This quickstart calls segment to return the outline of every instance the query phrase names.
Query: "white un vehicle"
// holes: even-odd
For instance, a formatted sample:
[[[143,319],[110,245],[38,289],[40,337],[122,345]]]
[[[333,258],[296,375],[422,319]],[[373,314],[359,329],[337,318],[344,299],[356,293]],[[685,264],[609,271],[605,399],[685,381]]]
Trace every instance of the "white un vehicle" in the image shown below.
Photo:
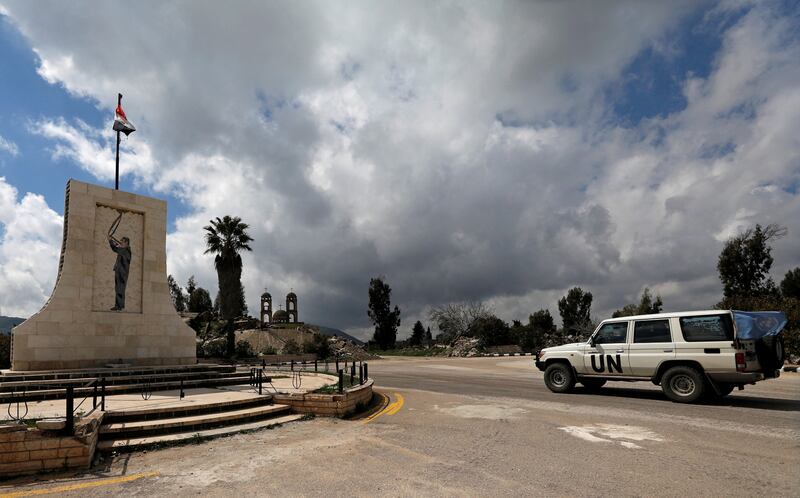
[[[623,317],[603,320],[587,342],[547,348],[537,353],[535,365],[544,372],[545,385],[552,391],[558,393],[569,392],[578,381],[588,390],[600,389],[607,381],[650,381],[660,386],[667,397],[676,402],[692,403],[705,395],[726,396],[736,387],[743,389],[744,385],[779,376],[784,359],[782,331],[787,322],[782,312],[748,312],[712,310]]]

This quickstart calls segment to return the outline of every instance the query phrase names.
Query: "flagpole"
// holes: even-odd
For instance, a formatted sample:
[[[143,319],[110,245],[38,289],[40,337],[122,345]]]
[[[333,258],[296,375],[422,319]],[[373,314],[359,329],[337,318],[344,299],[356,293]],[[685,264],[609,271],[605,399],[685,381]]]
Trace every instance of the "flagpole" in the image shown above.
[[[120,135],[120,131],[116,131],[116,157],[115,180],[115,190],[119,190],[119,157]],[[118,107],[121,106],[122,93],[118,93]]]

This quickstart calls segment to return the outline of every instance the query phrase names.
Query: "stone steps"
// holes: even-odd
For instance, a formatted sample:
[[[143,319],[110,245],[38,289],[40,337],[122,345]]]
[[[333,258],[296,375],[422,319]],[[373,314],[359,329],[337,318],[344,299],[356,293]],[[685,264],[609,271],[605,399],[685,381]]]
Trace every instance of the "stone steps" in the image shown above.
[[[97,443],[97,450],[101,452],[122,451],[129,451],[149,448],[154,446],[195,442],[199,440],[231,435],[245,431],[256,430],[300,420],[304,418],[302,414],[290,414],[242,424],[232,425],[211,429],[195,430],[145,437],[122,439],[102,440]]]
[[[245,430],[261,428],[297,420],[303,417],[299,414],[292,414],[290,405],[274,404],[271,395],[258,396],[254,395],[252,397],[199,404],[187,405],[178,403],[170,405],[106,412],[99,433],[98,451],[114,451],[138,449],[155,445],[176,443],[231,434]]]
[[[100,428],[100,439],[126,439],[136,437],[147,437],[155,435],[199,430],[227,425],[239,424],[243,423],[290,413],[289,405],[272,404],[272,405],[249,407],[214,413],[209,413],[176,417],[172,417],[150,420],[126,422],[104,423]]]
[[[131,422],[198,415],[209,413],[216,413],[247,408],[271,405],[273,400],[272,395],[258,396],[252,393],[252,397],[240,399],[227,399],[223,401],[205,403],[201,405],[193,404],[176,403],[149,408],[139,408],[119,410],[110,410],[105,412],[104,421],[107,424],[126,422]],[[189,396],[193,395],[190,391]]]

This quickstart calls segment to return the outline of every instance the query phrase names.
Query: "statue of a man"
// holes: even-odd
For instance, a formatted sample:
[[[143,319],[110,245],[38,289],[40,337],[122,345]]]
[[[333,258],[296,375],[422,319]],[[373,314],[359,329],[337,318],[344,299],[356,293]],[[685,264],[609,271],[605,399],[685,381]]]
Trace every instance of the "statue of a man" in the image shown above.
[[[122,311],[125,307],[125,293],[130,265],[132,255],[130,247],[130,241],[128,237],[123,237],[118,242],[113,236],[109,235],[108,239],[111,248],[117,255],[114,267],[115,277],[115,304],[111,311]]]

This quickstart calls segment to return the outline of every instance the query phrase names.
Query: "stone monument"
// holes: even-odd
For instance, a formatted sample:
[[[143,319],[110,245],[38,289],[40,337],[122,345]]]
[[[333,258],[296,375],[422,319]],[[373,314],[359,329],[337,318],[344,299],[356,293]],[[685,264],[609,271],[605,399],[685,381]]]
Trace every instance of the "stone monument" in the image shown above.
[[[13,371],[22,371],[102,367],[112,362],[135,365],[187,365],[196,363],[195,332],[180,319],[171,302],[166,276],[166,201],[88,184],[71,179],[67,184],[62,245],[56,284],[49,300],[39,312],[13,329],[11,362]]]

